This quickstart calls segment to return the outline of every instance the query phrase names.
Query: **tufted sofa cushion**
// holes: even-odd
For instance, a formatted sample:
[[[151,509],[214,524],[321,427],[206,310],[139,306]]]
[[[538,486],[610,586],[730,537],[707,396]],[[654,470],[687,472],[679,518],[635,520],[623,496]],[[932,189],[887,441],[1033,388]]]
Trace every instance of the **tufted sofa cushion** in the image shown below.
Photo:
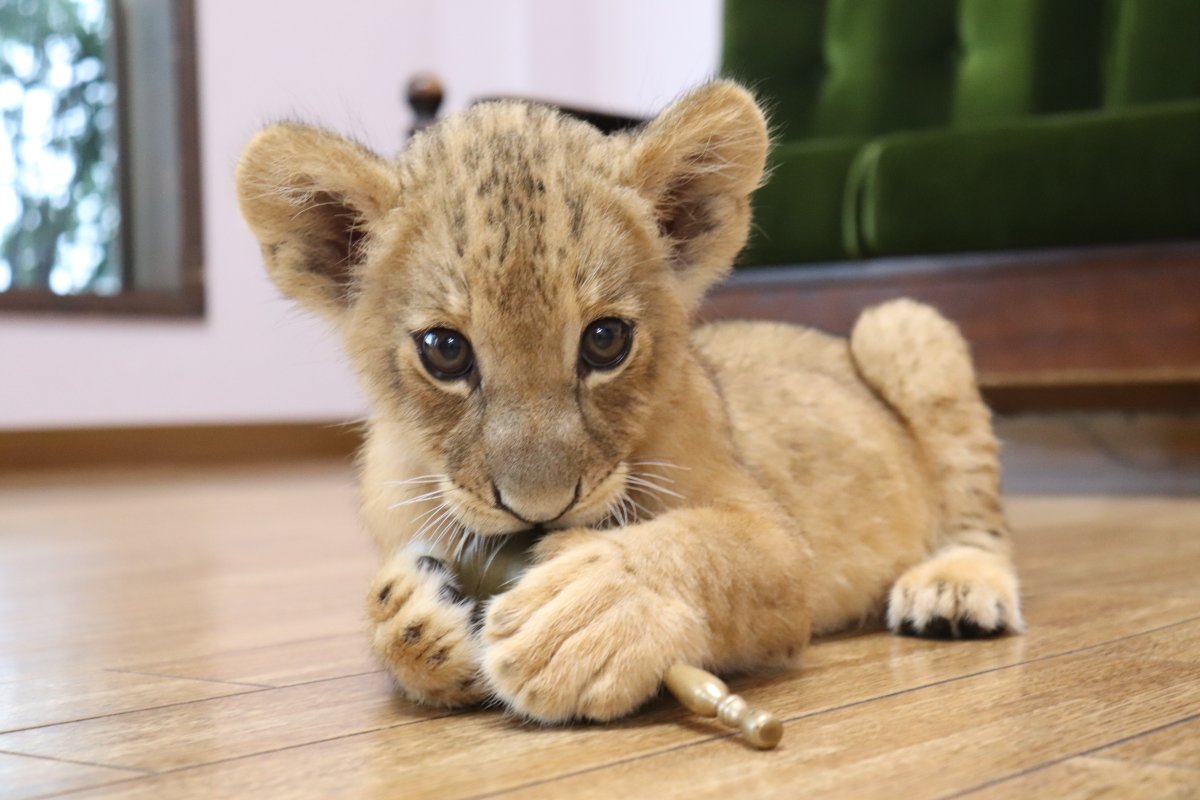
[[[725,71],[756,86],[769,105],[781,144],[775,153],[773,178],[756,199],[757,233],[743,261],[750,264],[789,263],[871,255],[1074,244],[1200,235],[1195,209],[1200,183],[1187,182],[1200,162],[1200,144],[1188,141],[1193,118],[1186,99],[1200,100],[1200,0],[726,0]],[[1146,111],[1146,105],[1163,105],[1159,114]]]
[[[845,253],[859,257],[1053,246],[1066,244],[1130,242],[1200,236],[1200,100],[1148,105],[1115,114],[1089,112],[1048,116],[961,131],[932,130],[893,134],[870,142],[858,155],[852,167],[842,216]]]

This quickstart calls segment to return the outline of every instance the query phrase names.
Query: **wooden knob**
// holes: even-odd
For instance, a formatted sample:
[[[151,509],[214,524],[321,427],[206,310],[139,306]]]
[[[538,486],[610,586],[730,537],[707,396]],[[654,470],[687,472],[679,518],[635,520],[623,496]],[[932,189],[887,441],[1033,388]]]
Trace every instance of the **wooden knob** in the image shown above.
[[[436,121],[438,112],[444,100],[444,90],[440,79],[431,72],[420,72],[413,76],[407,85],[406,94],[406,99],[414,115],[414,123],[409,136]]]
[[[727,726],[740,729],[745,740],[754,747],[760,749],[773,749],[781,740],[783,733],[782,724],[778,718],[766,711],[751,709],[743,698],[730,692],[726,684],[714,675],[693,666],[677,663],[668,670],[664,683],[680,702],[695,713],[707,717],[716,717]]]

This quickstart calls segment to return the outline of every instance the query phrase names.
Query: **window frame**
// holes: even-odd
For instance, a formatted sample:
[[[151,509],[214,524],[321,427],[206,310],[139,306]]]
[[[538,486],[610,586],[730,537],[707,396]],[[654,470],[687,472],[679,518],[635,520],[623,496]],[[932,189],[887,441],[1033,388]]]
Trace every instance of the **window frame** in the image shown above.
[[[116,68],[119,157],[119,196],[122,218],[117,245],[121,255],[122,289],[114,295],[87,294],[59,295],[47,289],[12,288],[0,293],[0,313],[13,312],[96,314],[111,316],[203,317],[205,310],[201,180],[194,0],[173,0],[169,3],[141,0],[106,0],[112,20],[114,61]],[[156,23],[169,29],[170,42],[153,42],[167,63],[156,63],[137,68],[147,54],[139,51],[130,37],[130,23]],[[176,233],[166,255],[137,251],[139,219],[150,228],[166,213]],[[171,144],[168,158],[138,163],[131,156],[136,131],[152,135],[166,134]],[[139,90],[163,88],[150,83],[166,81],[173,90],[175,107],[164,112],[151,102],[136,113],[130,95]],[[174,173],[173,188],[165,204],[161,191],[152,196],[143,189],[166,168]],[[156,14],[169,14],[169,20],[151,18]],[[137,87],[130,82],[136,78],[145,82]]]

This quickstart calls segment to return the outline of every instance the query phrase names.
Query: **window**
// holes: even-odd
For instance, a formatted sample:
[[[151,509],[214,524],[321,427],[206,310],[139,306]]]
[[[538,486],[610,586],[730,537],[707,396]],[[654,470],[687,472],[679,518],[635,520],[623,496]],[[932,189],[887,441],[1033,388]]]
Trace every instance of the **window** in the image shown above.
[[[197,139],[192,2],[149,2],[145,0],[0,0],[0,277],[0,309],[69,310],[194,314],[202,312]]]

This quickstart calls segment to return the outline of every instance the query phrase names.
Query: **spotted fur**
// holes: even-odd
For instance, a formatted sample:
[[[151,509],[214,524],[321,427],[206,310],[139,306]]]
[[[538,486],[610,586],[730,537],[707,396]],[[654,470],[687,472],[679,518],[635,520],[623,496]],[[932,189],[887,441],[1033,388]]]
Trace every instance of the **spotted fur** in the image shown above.
[[[643,130],[611,136],[544,108],[516,103],[480,104],[419,134],[396,162],[383,160],[343,137],[302,125],[272,126],[250,142],[238,172],[239,199],[277,286],[338,326],[374,408],[362,461],[363,513],[384,554],[368,598],[376,651],[415,700],[454,706],[492,696],[534,720],[610,719],[629,713],[656,692],[668,665],[680,660],[723,671],[793,664],[810,636],[885,616],[896,631],[971,636],[1022,627],[999,490],[995,446],[964,343],[953,326],[925,306],[901,301],[868,311],[848,341],[787,325],[736,323],[697,327],[694,319],[705,289],[726,273],[748,235],[750,195],[761,180],[768,139],[763,116],[747,91],[719,81],[678,100]],[[527,519],[545,523],[535,565],[480,616],[441,567],[467,536],[489,537],[525,528]],[[460,330],[473,345],[478,369],[462,380],[441,382],[421,367],[414,336],[437,326]],[[630,320],[635,331],[629,356],[610,372],[582,368],[578,348],[585,325],[606,316]]]

